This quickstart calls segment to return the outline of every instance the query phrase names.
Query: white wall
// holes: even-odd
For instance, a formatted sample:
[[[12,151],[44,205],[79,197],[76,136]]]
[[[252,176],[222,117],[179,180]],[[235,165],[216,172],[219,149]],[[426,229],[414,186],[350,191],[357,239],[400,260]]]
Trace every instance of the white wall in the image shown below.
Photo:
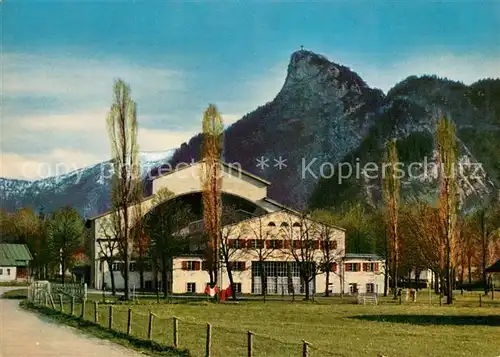
[[[344,293],[349,294],[350,290],[350,284],[355,283],[357,284],[358,292],[361,293],[366,293],[366,284],[374,284],[375,292],[379,294],[383,294],[384,286],[384,261],[372,261],[360,259],[351,259],[344,261]],[[361,269],[363,269],[363,263],[379,263],[379,271],[375,272],[363,271],[345,271],[345,264],[349,264],[352,263],[357,263],[361,264]]]
[[[111,274],[114,274],[115,286],[116,289],[124,289],[124,281],[121,271],[115,271],[111,272],[107,270],[104,274],[104,281],[108,290],[112,289],[111,288]],[[134,287],[138,290],[140,287],[140,276],[139,272],[135,271],[130,273],[129,278],[129,288],[132,290]],[[144,272],[144,282],[148,281],[153,281],[154,278],[152,272]]]
[[[1,271],[2,269],[2,273],[0,276],[0,282],[6,282],[15,281],[16,279],[16,267],[0,267]],[[7,274],[7,270],[10,270],[10,274]]]

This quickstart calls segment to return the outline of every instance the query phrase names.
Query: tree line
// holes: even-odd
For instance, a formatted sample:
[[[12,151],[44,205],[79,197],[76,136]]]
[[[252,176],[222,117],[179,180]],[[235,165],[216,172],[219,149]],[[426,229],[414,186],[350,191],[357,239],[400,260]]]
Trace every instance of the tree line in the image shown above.
[[[88,233],[83,219],[77,211],[70,207],[65,207],[48,215],[28,208],[20,209],[12,213],[2,210],[0,214],[0,230],[2,243],[17,243],[26,244],[33,257],[32,266],[32,273],[38,279],[54,279],[59,276],[64,284],[66,272],[76,266],[88,264],[85,258],[89,256]]]

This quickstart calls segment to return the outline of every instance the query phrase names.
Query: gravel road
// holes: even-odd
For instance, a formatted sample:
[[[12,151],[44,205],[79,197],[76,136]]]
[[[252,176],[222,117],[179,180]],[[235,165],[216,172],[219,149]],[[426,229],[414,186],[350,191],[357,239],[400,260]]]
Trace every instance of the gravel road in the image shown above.
[[[144,355],[107,341],[85,335],[75,329],[54,323],[49,320],[19,308],[19,300],[0,299],[0,357],[92,357],[96,356],[115,357],[139,357]],[[0,287],[0,295],[11,288]]]

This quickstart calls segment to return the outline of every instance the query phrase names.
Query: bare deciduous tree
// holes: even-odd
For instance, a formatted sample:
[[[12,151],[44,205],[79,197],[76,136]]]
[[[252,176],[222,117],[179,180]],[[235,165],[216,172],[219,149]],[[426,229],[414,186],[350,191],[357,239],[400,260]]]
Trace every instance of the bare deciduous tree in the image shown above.
[[[120,256],[124,263],[123,271],[125,300],[129,300],[130,295],[129,280],[130,268],[129,264],[134,241],[134,235],[131,228],[141,219],[141,204],[143,189],[140,173],[139,148],[137,137],[138,128],[136,114],[136,103],[131,99],[129,86],[121,80],[117,80],[114,85],[113,92],[114,101],[108,114],[107,123],[112,152],[112,159],[114,174],[111,183],[111,209],[117,213],[111,216],[114,229],[117,234],[117,239]]]
[[[304,285],[305,295],[305,300],[310,300],[310,283],[320,272],[320,264],[316,263],[321,259],[320,240],[318,239],[319,233],[319,224],[311,220],[304,214],[299,215],[288,213],[284,221],[285,224],[280,227],[280,233],[283,238],[283,251],[288,253],[297,264],[299,268],[301,279]]]
[[[247,247],[246,242],[241,240],[242,234],[241,230],[237,223],[238,221],[237,211],[235,207],[231,206],[224,206],[222,212],[222,219],[224,223],[221,234],[220,250],[222,261],[227,273],[231,288],[231,293],[233,300],[236,300],[236,291],[234,287],[234,278],[233,274],[234,266],[234,261],[244,253]]]
[[[153,199],[153,208],[144,218],[143,226],[145,232],[151,241],[151,258],[156,270],[160,272],[164,297],[167,297],[170,289],[167,283],[169,274],[172,270],[172,259],[178,254],[183,251],[184,247],[189,244],[190,235],[182,232],[190,222],[192,218],[192,214],[187,206],[181,202],[173,199],[173,193],[166,188],[158,191]]]
[[[277,247],[271,243],[270,239],[273,235],[277,235],[279,231],[274,222],[270,222],[266,223],[264,216],[258,216],[242,224],[242,229],[246,236],[249,237],[250,242],[246,247],[249,253],[256,256],[257,259],[256,264],[258,267],[261,286],[261,292],[265,299],[267,292],[267,278],[264,267],[264,263],[274,252]]]
[[[113,265],[118,249],[118,232],[113,228],[117,227],[112,223],[118,219],[111,216],[119,213],[115,212],[111,212],[109,216],[101,218],[99,223],[98,236],[96,240],[98,244],[101,256],[100,258],[102,264],[107,263],[109,271],[112,295],[116,296],[116,287],[115,278],[113,270]],[[104,274],[103,276],[102,286],[104,290]],[[104,271],[102,266],[100,270]]]
[[[341,265],[345,250],[338,247],[338,242],[335,238],[335,233],[339,230],[333,226],[336,217],[330,213],[332,212],[324,211],[316,211],[312,214],[321,224],[318,228],[318,237],[320,241],[321,257],[320,265],[322,271],[326,274],[325,287],[325,296],[329,297],[330,293],[329,289],[330,283],[330,274],[334,274],[338,276],[339,280],[341,294],[343,294],[343,277]]]

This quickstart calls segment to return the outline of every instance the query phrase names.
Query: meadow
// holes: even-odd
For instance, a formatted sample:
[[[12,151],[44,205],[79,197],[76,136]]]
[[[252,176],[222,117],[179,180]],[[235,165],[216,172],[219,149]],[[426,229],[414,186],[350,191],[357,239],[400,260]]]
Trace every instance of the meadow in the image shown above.
[[[149,314],[153,313],[151,340],[171,347],[174,343],[173,318],[177,318],[178,348],[188,349],[194,357],[205,357],[207,322],[211,324],[211,357],[230,357],[247,356],[248,331],[252,331],[253,347],[253,357],[285,357],[302,356],[303,339],[309,343],[309,357],[342,356],[346,357],[383,356],[393,357],[406,356],[488,356],[495,357],[500,355],[500,300],[483,297],[482,306],[478,306],[477,293],[469,296],[458,296],[455,306],[440,306],[436,296],[431,306],[424,297],[416,302],[403,301],[401,305],[389,298],[383,298],[378,305],[355,305],[352,300],[336,298],[317,298],[314,303],[276,299],[214,303],[201,300],[156,303],[156,299],[142,299],[136,304],[112,303],[113,316],[112,329],[127,333],[128,310],[132,311],[131,336],[148,341]],[[106,328],[109,323],[109,304],[99,303],[100,296],[93,296],[85,305],[85,320],[94,321],[96,305],[98,309],[98,323]],[[74,314],[80,316],[81,304],[74,304]],[[70,304],[66,302],[63,307],[66,313],[70,313]],[[60,308],[56,302],[56,309]]]

